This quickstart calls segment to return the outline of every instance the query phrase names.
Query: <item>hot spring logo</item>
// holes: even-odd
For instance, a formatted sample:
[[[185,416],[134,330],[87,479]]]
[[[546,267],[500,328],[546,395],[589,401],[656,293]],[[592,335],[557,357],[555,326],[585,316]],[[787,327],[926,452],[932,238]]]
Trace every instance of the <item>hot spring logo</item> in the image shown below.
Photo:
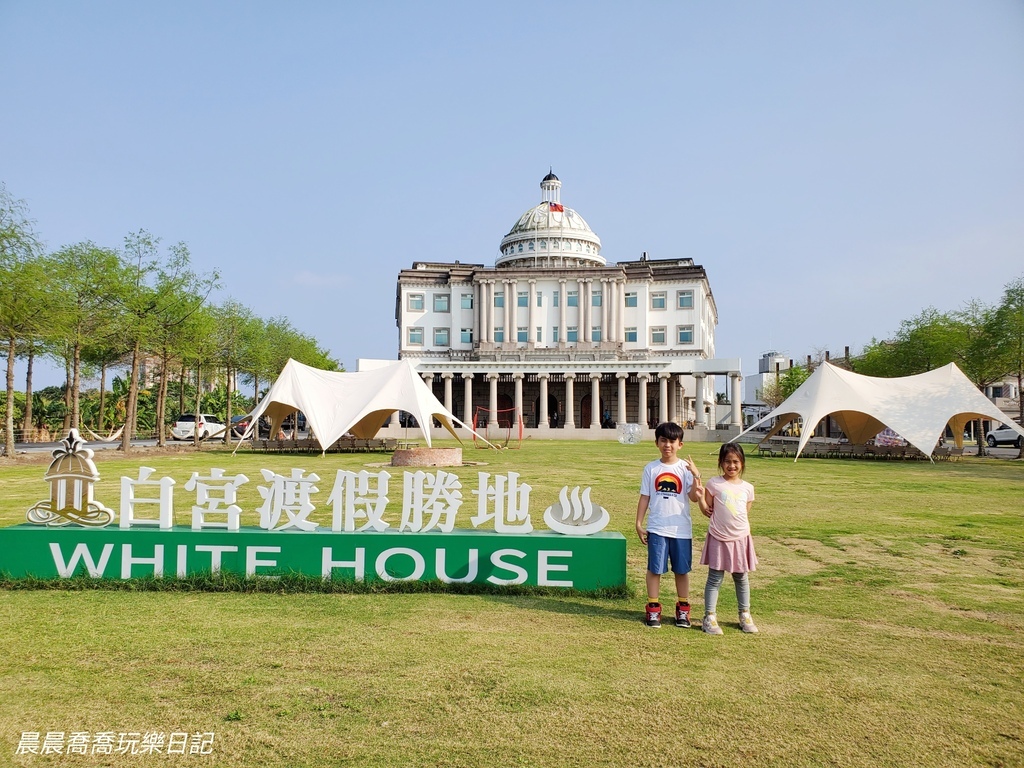
[[[53,526],[75,524],[88,527],[104,527],[115,519],[115,513],[93,498],[93,486],[99,478],[93,458],[93,450],[86,448],[76,429],[71,429],[59,448],[53,451],[53,459],[44,478],[51,486],[51,498],[36,503],[27,513],[27,520],[32,523]]]

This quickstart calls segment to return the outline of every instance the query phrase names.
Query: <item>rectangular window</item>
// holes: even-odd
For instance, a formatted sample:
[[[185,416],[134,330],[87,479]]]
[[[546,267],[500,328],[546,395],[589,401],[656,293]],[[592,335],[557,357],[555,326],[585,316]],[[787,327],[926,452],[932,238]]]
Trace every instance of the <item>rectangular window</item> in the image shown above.
[[[539,325],[536,329],[536,343],[543,343],[543,328]]]
[[[625,307],[637,307],[638,303],[637,292],[627,292],[625,295]]]
[[[559,343],[559,327],[555,325],[552,329],[552,343]]]
[[[624,329],[626,342],[637,342],[637,327],[628,327]]]
[[[471,293],[465,293],[461,295],[461,309],[473,309],[474,305],[474,295]]]
[[[408,344],[415,346],[422,346],[423,342],[423,327],[410,327],[408,330]]]
[[[528,292],[517,292],[517,307],[528,307]]]
[[[599,326],[593,326],[591,332],[591,337],[594,342],[600,342],[602,339],[602,328]]]
[[[651,310],[662,310],[666,309],[666,293],[664,292],[651,293]]]
[[[567,342],[578,342],[578,328],[575,326],[569,326],[567,329]]]
[[[517,342],[524,343],[528,342],[528,327],[517,327]]]
[[[560,292],[554,290],[553,295],[552,307],[559,307],[559,298]]]
[[[433,332],[434,342],[434,346],[446,347],[450,345],[450,332],[449,328],[435,328]]]
[[[462,328],[460,332],[460,337],[461,343],[466,344],[473,344],[473,330],[470,328]]]
[[[567,307],[578,307],[578,291],[567,291]]]
[[[666,327],[651,327],[651,345],[665,345],[666,341]]]
[[[504,343],[504,327],[494,328],[494,341],[497,343]]]
[[[504,292],[498,292],[494,294],[494,308],[504,308]]]
[[[602,307],[602,292],[597,292],[593,292],[591,296],[592,300],[592,307]]]
[[[433,294],[433,306],[434,312],[438,312],[445,313],[450,312],[450,294]]]
[[[542,307],[542,292],[538,291],[536,294],[536,306],[538,307]]]
[[[677,309],[693,309],[693,290],[682,290],[677,292]]]
[[[694,340],[694,325],[686,325],[684,326],[678,326],[677,328],[678,344],[692,344]]]
[[[425,306],[424,301],[424,293],[410,293],[408,296],[408,309],[411,311],[423,311]]]

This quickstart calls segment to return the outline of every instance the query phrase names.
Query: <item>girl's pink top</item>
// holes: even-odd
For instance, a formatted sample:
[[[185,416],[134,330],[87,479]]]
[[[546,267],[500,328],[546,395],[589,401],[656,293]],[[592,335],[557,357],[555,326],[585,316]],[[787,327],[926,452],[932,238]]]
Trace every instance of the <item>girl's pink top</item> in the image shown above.
[[[747,511],[748,502],[755,501],[754,488],[750,483],[741,480],[737,483],[729,482],[720,475],[707,480],[706,487],[713,495],[714,503],[709,525],[709,533],[720,541],[732,541],[744,538],[750,533],[750,529]]]

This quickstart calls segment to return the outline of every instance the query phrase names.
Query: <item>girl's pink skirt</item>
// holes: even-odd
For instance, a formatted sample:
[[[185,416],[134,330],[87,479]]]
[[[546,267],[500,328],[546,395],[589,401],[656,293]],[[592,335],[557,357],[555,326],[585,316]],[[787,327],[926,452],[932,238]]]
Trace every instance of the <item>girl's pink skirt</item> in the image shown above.
[[[755,570],[758,562],[753,543],[752,537],[749,533],[745,538],[731,541],[720,541],[709,534],[706,538],[699,563],[712,569],[720,570],[730,573],[741,573]]]

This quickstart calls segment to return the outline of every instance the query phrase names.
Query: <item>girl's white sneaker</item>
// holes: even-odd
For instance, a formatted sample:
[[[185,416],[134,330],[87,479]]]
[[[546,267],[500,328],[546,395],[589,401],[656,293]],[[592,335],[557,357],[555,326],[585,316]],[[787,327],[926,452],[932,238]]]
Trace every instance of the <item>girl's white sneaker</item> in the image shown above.
[[[741,630],[746,633],[758,633],[759,630],[755,624],[749,611],[744,611],[739,613],[739,622]]]
[[[722,635],[723,631],[718,624],[715,614],[706,614],[703,619],[701,627],[703,632],[714,635]]]

